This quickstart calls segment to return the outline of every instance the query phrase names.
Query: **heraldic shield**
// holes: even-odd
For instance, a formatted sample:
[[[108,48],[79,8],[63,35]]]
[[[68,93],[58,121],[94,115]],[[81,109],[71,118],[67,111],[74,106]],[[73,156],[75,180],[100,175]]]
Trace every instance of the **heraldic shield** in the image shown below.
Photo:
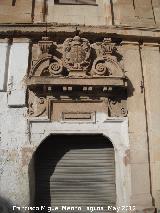
[[[90,44],[88,40],[84,38],[80,38],[79,36],[75,36],[74,38],[69,38],[64,41],[63,57],[64,67],[66,67],[69,72],[69,75],[72,76],[85,76],[89,67],[91,63],[90,52],[91,54],[91,49]]]

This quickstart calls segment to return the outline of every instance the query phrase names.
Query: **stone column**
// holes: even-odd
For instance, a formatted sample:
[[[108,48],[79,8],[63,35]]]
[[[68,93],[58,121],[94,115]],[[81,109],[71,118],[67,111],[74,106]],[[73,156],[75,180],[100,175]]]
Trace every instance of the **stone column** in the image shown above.
[[[153,197],[155,202],[155,206],[160,209],[160,132],[159,134],[160,128],[160,57],[159,46],[158,44],[144,43],[141,50],[142,56],[142,60],[144,79],[145,94],[147,113],[148,134],[149,140],[150,161],[151,165],[151,171],[152,189]]]
[[[148,147],[146,123],[146,116],[144,98],[144,93],[141,87],[142,81],[143,81],[141,65],[141,58],[139,52],[139,47],[138,43],[134,42],[127,43],[123,42],[122,48],[124,60],[124,67],[127,76],[129,80],[128,89],[128,97],[127,104],[128,108],[129,128],[130,152],[131,176],[132,181],[131,182],[131,205],[135,205],[138,212],[154,212],[154,209],[152,209],[152,199],[150,189],[149,163],[148,158]]]
[[[8,71],[9,69],[8,80],[8,105],[12,107],[21,107],[25,106],[26,90],[25,85],[24,78],[27,73],[28,68],[29,48],[29,40],[24,38],[22,38],[17,39],[13,39],[13,43],[11,47],[10,54],[9,62],[9,66]]]
[[[7,81],[6,77],[7,79],[7,75],[8,69],[7,71],[8,66],[7,57],[8,57],[9,49],[8,39],[0,39],[0,91],[4,91],[6,88]]]

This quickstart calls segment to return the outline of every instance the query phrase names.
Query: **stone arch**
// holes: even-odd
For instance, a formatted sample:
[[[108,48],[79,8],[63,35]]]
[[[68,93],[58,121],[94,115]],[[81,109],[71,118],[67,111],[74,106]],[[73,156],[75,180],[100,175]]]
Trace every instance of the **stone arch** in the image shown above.
[[[126,205],[130,205],[131,191],[131,182],[130,165],[129,154],[130,152],[128,134],[128,122],[127,118],[121,118],[117,119],[108,119],[104,121],[100,121],[95,124],[85,124],[81,123],[73,124],[68,123],[67,125],[64,123],[48,123],[50,122],[43,123],[33,121],[32,125],[31,132],[34,132],[33,135],[31,134],[30,142],[34,144],[34,153],[47,137],[52,134],[100,134],[109,139],[113,145],[115,152],[115,160],[116,178],[116,182],[117,206]],[[30,194],[34,193],[33,186]],[[35,139],[35,133],[39,138]],[[33,160],[31,164],[33,168]],[[33,179],[33,175],[29,178]],[[34,158],[34,154],[33,155],[32,159]],[[33,201],[33,196],[32,199]]]
[[[46,189],[47,189],[45,193],[45,204],[47,206],[51,206],[50,182],[50,178],[56,170],[57,165],[58,165],[61,160],[68,152],[70,149],[70,151],[78,148],[79,150],[84,149],[92,149],[92,150],[96,149],[96,150],[104,148],[113,148],[113,145],[110,140],[101,134],[80,134],[76,133],[78,134],[50,134],[38,147],[35,152],[35,183],[36,187],[35,195],[38,195],[42,193],[44,189],[39,190],[39,183],[41,186],[41,178],[38,178],[44,175],[43,171],[47,172],[45,176]],[[44,205],[43,203],[39,203],[42,195],[40,196],[34,196],[36,197],[34,206],[43,205]],[[59,147],[56,153],[60,152],[61,153],[60,157],[58,153],[58,157],[53,157],[53,151],[49,151],[52,150],[56,149],[57,145]],[[45,169],[40,170],[42,169],[40,168],[45,166]],[[61,145],[60,147],[59,145],[60,143]],[[55,164],[55,160],[56,158],[56,162]],[[92,190],[94,190],[93,187]],[[49,162],[48,160],[49,157]]]

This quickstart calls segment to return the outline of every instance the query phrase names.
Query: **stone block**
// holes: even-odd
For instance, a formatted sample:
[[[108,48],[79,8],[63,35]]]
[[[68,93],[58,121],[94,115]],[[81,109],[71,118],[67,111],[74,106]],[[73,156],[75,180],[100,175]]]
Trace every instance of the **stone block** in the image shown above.
[[[97,6],[89,5],[56,5],[52,2],[54,1],[49,0],[48,3],[48,9],[47,22],[67,23],[75,24],[88,25],[104,25],[106,24],[106,20],[109,20],[109,25],[111,21],[111,11],[109,11],[108,7],[110,8],[110,5],[108,0],[106,1],[97,1]],[[108,13],[110,14],[106,14],[106,10],[110,12]],[[64,14],[60,16],[59,14]],[[87,12],[90,11],[89,13]]]
[[[133,24],[135,20],[134,13],[133,1],[131,0],[116,0],[114,1],[113,2],[114,19],[114,23],[117,25],[121,24],[126,25],[131,25]]]
[[[34,9],[33,22],[36,23],[40,23],[44,21],[43,18],[44,20],[44,2],[41,0],[36,0],[35,3]]]
[[[147,194],[149,193],[150,195],[150,186],[149,188],[150,184],[149,175],[148,170],[149,172],[149,167],[148,163],[141,163],[137,164],[139,163],[135,164],[131,164],[131,168],[132,184],[132,191],[133,195],[139,196],[137,195],[142,194]]]
[[[25,106],[26,90],[24,82],[24,78],[27,73],[28,66],[29,48],[29,42],[30,41],[21,39],[17,41],[14,41],[11,47],[9,62],[9,66],[8,71],[9,69],[8,80],[8,105],[11,106]]]
[[[31,17],[32,9],[32,0],[19,0],[15,2],[15,5],[12,4],[13,1],[7,0],[1,0],[0,5],[1,3],[0,10],[0,23],[27,23],[32,21]]]
[[[135,7],[135,15],[139,17],[140,18],[148,18],[153,19],[153,14],[151,2],[150,0],[136,0],[134,1]]]

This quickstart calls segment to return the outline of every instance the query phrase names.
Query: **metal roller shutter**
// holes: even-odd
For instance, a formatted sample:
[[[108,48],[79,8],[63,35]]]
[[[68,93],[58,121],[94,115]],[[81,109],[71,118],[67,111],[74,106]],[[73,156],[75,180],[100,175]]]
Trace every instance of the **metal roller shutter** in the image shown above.
[[[110,142],[104,137],[97,135],[92,136],[86,135],[88,136],[56,136],[50,139],[50,143],[42,147],[40,151],[37,153],[36,162],[36,189],[37,205],[59,206],[61,210],[61,206],[81,206],[83,211],[85,212],[86,206],[105,206],[110,205],[115,206],[116,199],[115,180],[115,171],[114,150]]]

